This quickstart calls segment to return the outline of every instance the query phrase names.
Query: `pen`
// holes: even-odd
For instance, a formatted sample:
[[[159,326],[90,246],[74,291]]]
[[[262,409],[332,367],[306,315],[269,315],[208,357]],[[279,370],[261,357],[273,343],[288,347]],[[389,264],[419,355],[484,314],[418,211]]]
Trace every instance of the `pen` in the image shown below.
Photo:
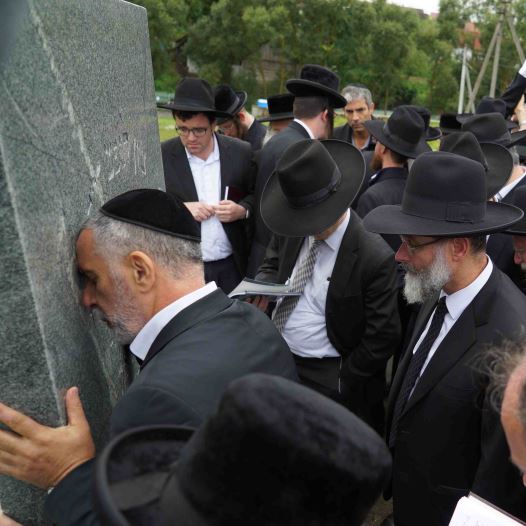
[[[224,196],[224,200],[227,200],[228,199],[229,187],[230,186],[226,186],[225,189]]]

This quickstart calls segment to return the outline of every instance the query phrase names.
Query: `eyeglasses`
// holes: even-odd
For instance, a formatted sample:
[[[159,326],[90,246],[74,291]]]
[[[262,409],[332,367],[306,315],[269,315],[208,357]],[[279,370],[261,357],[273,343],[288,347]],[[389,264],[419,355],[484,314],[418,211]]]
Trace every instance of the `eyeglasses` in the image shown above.
[[[400,236],[402,243],[406,245],[408,252],[412,255],[419,249],[429,245],[434,244],[440,241],[444,240],[445,239],[440,237],[433,239],[433,240],[417,244],[413,243],[412,243],[405,237],[407,236]]]
[[[190,128],[182,126],[183,127],[176,127],[177,132],[181,135],[186,137],[187,136],[191,133],[196,137],[201,137],[205,135],[209,128],[204,127],[200,127]]]
[[[227,123],[223,123],[222,125],[218,126],[218,129],[223,133],[225,133],[231,131],[234,127],[235,125],[233,121],[231,121]]]

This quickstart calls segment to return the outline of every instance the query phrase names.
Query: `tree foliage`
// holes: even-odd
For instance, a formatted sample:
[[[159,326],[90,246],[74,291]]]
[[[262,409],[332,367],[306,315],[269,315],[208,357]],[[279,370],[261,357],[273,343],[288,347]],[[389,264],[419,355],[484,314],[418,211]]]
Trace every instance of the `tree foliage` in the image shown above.
[[[439,18],[422,17],[418,12],[378,0],[138,0],[148,11],[149,26],[156,84],[158,88],[172,90],[177,78],[187,74],[187,59],[197,66],[200,75],[213,83],[226,82],[248,91],[253,96],[265,96],[271,93],[284,91],[285,80],[296,74],[303,63],[319,63],[339,72],[342,83],[361,82],[370,86],[378,106],[387,108],[402,103],[415,103],[427,105],[434,111],[455,110],[457,101],[460,75],[460,56],[454,51],[461,47],[462,30],[467,21],[475,21],[481,32],[482,49],[474,54],[471,65],[471,78],[474,83],[499,15],[498,0],[441,0]],[[518,58],[507,26],[502,49],[499,89],[504,89],[518,69]],[[513,4],[513,14],[518,35],[526,35],[526,2],[518,1]],[[487,92],[491,66],[480,92]],[[273,74],[269,72],[267,59],[270,55],[274,59]]]

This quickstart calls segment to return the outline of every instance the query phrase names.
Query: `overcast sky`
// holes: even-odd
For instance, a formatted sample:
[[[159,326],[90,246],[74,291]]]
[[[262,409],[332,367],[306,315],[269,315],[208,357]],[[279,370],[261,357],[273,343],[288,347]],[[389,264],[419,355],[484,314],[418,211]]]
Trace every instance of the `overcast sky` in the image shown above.
[[[390,2],[405,6],[418,8],[423,10],[427,13],[433,12],[438,13],[439,0],[389,0]]]

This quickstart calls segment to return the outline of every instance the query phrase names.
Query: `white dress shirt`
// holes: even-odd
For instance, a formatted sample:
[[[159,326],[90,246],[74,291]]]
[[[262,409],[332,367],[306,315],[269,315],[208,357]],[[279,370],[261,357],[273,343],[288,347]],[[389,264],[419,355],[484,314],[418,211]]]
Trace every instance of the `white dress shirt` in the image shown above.
[[[519,71],[519,74],[524,77],[526,78],[526,60],[522,65]]]
[[[315,264],[312,274],[295,308],[289,317],[283,330],[282,334],[293,353],[303,357],[313,358],[340,357],[339,353],[332,345],[327,335],[325,312],[326,299],[331,276],[342,240],[350,219],[350,214],[348,210],[345,219],[338,227],[319,247]],[[291,282],[303,259],[307,257],[310,247],[314,241],[314,237],[310,236],[304,241],[291,276]]]
[[[517,185],[526,175],[526,168],[525,168],[521,166],[520,168],[521,168],[523,172],[522,174],[519,178],[508,184],[499,190],[495,195],[497,201],[499,202],[503,200]]]
[[[144,360],[151,346],[163,328],[178,314],[183,310],[217,289],[216,283],[212,281],[200,288],[180,298],[167,306],[154,315],[139,332],[130,345],[130,351],[141,360]]]
[[[440,298],[446,296],[446,304],[448,312],[446,314],[440,331],[430,350],[425,362],[420,373],[420,377],[439,346],[458,319],[464,311],[488,281],[493,270],[493,265],[491,259],[487,256],[487,263],[484,269],[473,282],[464,288],[449,295],[442,290],[440,294]],[[415,346],[413,350],[413,354],[417,351],[428,331],[434,314],[434,310],[429,319],[425,328]]]
[[[315,137],[308,125],[304,123],[304,122],[300,120],[295,118],[294,121],[301,125],[307,132],[310,138],[311,139],[315,139]]]
[[[212,205],[217,205],[222,198],[220,194],[221,190],[220,159],[220,155],[217,140],[214,133],[214,148],[206,160],[201,159],[191,154],[185,148],[188,159],[199,201],[205,203]],[[220,260],[229,257],[232,253],[232,247],[229,241],[222,225],[217,216],[213,215],[208,219],[201,222],[201,248],[204,262]]]

